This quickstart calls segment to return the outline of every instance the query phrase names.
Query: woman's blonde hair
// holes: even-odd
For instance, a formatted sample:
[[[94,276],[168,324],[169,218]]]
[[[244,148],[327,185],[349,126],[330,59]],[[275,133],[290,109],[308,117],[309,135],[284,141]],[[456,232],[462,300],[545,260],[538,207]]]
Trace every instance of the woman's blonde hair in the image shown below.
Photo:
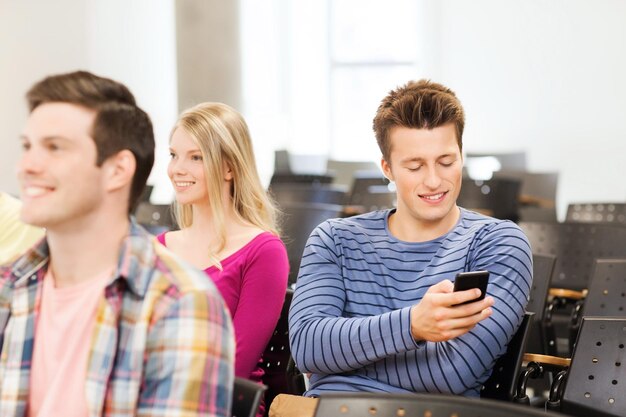
[[[221,265],[216,255],[226,245],[226,230],[224,222],[222,184],[224,163],[230,168],[232,173],[232,184],[231,195],[234,211],[238,219],[266,231],[279,235],[277,223],[277,210],[273,202],[261,184],[257,169],[248,127],[241,114],[229,106],[221,103],[202,103],[183,112],[172,130],[172,135],[177,128],[182,129],[191,136],[201,151],[211,214],[218,233],[218,247],[215,253],[209,253],[212,264],[221,269]],[[193,213],[191,205],[174,201],[174,215],[177,223],[181,229],[191,226],[193,222]]]

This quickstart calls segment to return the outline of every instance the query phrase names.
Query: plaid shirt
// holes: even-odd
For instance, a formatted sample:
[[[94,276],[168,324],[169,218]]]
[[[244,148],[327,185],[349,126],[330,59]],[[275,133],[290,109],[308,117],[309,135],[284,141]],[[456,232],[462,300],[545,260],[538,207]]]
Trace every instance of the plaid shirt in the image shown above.
[[[97,310],[95,327],[91,342],[85,388],[90,417],[155,416],[229,416],[233,384],[234,336],[231,321],[217,290],[205,274],[183,263],[133,222],[121,250],[115,277],[107,287]],[[11,265],[0,268],[0,341],[2,348],[0,360],[0,417],[27,416],[30,370],[34,346],[34,338],[43,280],[48,264],[48,246],[45,240]]]

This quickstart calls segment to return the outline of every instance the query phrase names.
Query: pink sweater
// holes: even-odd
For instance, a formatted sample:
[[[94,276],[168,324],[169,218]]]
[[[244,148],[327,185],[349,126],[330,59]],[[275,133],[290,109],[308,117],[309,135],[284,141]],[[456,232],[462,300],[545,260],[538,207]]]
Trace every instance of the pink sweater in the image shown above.
[[[258,235],[236,252],[222,260],[222,272],[214,266],[205,269],[206,274],[211,278],[220,292],[232,316],[236,338],[235,375],[259,382],[264,374],[258,363],[277,323],[285,296],[289,267],[285,246],[279,238],[267,231]],[[165,246],[165,232],[157,237],[158,241]]]

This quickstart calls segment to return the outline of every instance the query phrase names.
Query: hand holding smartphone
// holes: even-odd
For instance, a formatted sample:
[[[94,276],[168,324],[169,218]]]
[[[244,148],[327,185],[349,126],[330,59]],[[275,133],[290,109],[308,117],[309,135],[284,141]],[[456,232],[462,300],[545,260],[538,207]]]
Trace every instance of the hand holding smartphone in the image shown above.
[[[462,305],[478,301],[484,299],[487,291],[489,275],[489,271],[474,271],[470,272],[463,272],[456,275],[454,283],[454,291],[462,291],[477,288],[481,290],[481,295],[477,298],[457,305]]]

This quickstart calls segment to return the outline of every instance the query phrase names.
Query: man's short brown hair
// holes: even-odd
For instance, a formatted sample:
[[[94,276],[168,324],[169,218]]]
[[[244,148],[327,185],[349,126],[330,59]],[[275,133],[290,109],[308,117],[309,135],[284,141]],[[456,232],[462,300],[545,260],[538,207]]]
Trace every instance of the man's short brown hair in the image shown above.
[[[26,95],[30,112],[42,104],[56,102],[75,104],[95,111],[96,115],[91,134],[96,146],[97,156],[96,165],[101,166],[103,162],[120,151],[127,149],[133,153],[136,161],[136,169],[132,181],[128,207],[129,213],[133,211],[144,188],[154,162],[155,143],[152,124],[147,114],[137,106],[134,97],[127,87],[120,83],[107,78],[100,77],[85,71],[78,71],[47,77],[35,84]]]
[[[462,137],[465,119],[462,105],[452,90],[440,84],[425,79],[417,81],[410,81],[405,85],[391,91],[381,102],[373,122],[373,127],[378,145],[386,162],[390,163],[391,143],[389,137],[390,131],[396,127],[402,127],[420,129],[431,129],[451,123],[455,126],[457,141],[460,150],[462,153]]]

